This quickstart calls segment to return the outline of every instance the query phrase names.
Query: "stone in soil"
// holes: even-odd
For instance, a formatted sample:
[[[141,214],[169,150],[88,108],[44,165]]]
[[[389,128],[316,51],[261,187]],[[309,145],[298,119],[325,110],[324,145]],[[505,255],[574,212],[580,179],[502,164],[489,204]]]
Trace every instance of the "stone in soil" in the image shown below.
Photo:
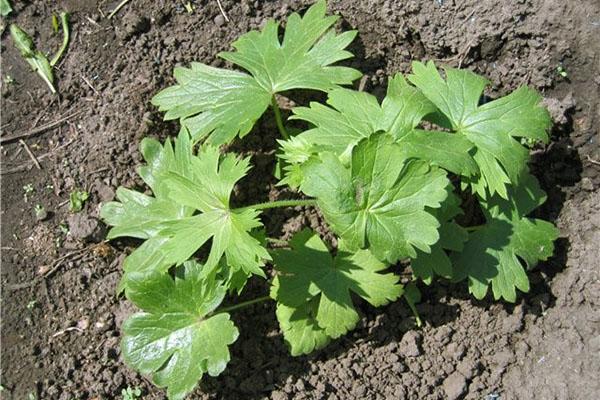
[[[460,372],[455,372],[445,379],[443,383],[443,387],[447,397],[447,400],[456,400],[460,398],[465,393],[467,389],[467,384],[466,379]]]

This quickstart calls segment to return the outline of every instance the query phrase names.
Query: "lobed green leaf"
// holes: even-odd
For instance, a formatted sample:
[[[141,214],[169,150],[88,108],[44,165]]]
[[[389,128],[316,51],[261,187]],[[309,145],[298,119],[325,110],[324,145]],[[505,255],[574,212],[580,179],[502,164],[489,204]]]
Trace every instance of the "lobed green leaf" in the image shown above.
[[[532,210],[544,202],[546,196],[533,176],[528,174],[523,177],[521,187],[509,187],[508,192],[509,200],[505,200],[497,194],[490,199],[481,202],[486,215],[487,223],[480,229],[470,234],[462,252],[454,255],[455,271],[455,279],[469,278],[469,291],[479,300],[485,296],[491,283],[494,299],[502,298],[511,302],[516,302],[516,288],[526,293],[530,287],[524,264],[529,269],[533,268],[539,260],[547,260],[553,253],[553,242],[558,238],[558,231],[555,226],[546,221],[526,217]]]
[[[525,175],[528,152],[515,138],[526,138],[548,142],[547,131],[551,124],[548,112],[540,104],[541,96],[527,87],[522,87],[508,95],[480,106],[479,101],[484,89],[488,84],[487,80],[469,71],[450,68],[445,69],[446,79],[443,79],[432,61],[425,64],[413,62],[413,74],[408,77],[438,109],[451,125],[452,130],[463,136],[476,147],[474,158],[480,168],[480,176],[475,179],[467,180],[481,197],[486,197],[486,188],[492,195],[496,193],[508,200],[507,186],[511,184],[518,185],[521,178]]]
[[[140,169],[140,174],[154,191],[154,197],[123,188],[117,190],[117,202],[110,202],[102,207],[101,216],[112,228],[108,234],[109,238],[131,236],[148,240],[128,257],[124,264],[125,273],[120,288],[128,291],[128,278],[133,274],[144,274],[165,273],[171,266],[180,264],[187,260],[204,245],[211,241],[205,271],[212,276],[218,271],[221,258],[225,255],[231,278],[237,270],[247,277],[253,273],[265,277],[262,266],[271,257],[261,243],[250,234],[251,230],[262,226],[258,219],[259,212],[251,209],[233,211],[229,206],[230,195],[237,181],[247,174],[249,167],[249,159],[238,160],[233,154],[221,155],[216,147],[204,145],[195,156],[187,129],[182,129],[174,147],[167,141],[163,147],[155,141],[145,141],[142,146],[142,152],[148,164]],[[241,274],[235,274],[237,280]]]
[[[401,148],[388,134],[379,133],[361,141],[352,151],[351,164],[348,168],[332,153],[324,153],[318,158],[314,158],[303,166],[304,179],[300,188],[304,193],[317,198],[318,204],[331,228],[342,238],[351,249],[369,248],[379,259],[394,262],[403,257],[416,257],[416,248],[426,252],[439,240],[438,228],[440,223],[426,208],[438,208],[447,196],[445,188],[449,184],[444,171],[429,166],[424,162],[406,159]]]
[[[350,292],[355,293],[374,306],[381,306],[397,299],[402,293],[402,286],[398,284],[399,278],[391,273],[381,274],[388,266],[379,261],[366,250],[360,250],[355,253],[350,253],[342,247],[336,257],[332,258],[327,248],[318,236],[308,230],[304,230],[294,236],[290,242],[291,249],[276,250],[272,252],[274,264],[279,272],[273,283],[272,296],[278,303],[278,316],[284,335],[294,354],[305,354],[326,344],[329,338],[337,338],[355,327],[359,317],[353,305]]]
[[[130,317],[124,324],[121,345],[122,355],[126,363],[141,373],[150,375],[157,386],[166,388],[169,399],[182,399],[191,392],[205,373],[214,376],[219,375],[225,368],[230,359],[229,346],[238,338],[238,331],[227,313],[212,313],[224,299],[225,289],[221,282],[202,280],[202,266],[194,262],[187,262],[177,270],[175,277],[163,274],[156,274],[151,277],[136,275],[129,282],[128,298],[144,311]]]
[[[262,31],[250,31],[232,44],[236,52],[221,52],[219,56],[247,70],[250,74],[211,67],[200,63],[192,63],[191,68],[176,68],[175,73],[177,85],[164,89],[151,100],[162,111],[166,111],[165,119],[181,119],[182,123],[190,132],[194,141],[206,139],[214,144],[228,143],[237,136],[244,137],[269,105],[274,94],[293,89],[310,89],[326,91],[351,83],[362,74],[353,68],[330,65],[353,56],[345,49],[355,37],[356,32],[350,31],[338,35],[330,28],[339,17],[326,15],[326,1],[320,0],[308,9],[303,18],[295,13],[289,16],[282,43],[278,38],[279,24],[272,20],[268,21]]]

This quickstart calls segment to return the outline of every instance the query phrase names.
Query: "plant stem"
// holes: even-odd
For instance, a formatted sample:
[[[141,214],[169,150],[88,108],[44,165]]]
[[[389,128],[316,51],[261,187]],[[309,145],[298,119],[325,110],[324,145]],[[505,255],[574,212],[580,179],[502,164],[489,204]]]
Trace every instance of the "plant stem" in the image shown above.
[[[109,14],[107,18],[110,19],[123,7],[131,0],[124,0],[120,2],[113,11]]]
[[[316,205],[316,199],[307,199],[305,200],[299,199],[297,200],[282,200],[269,202],[259,203],[252,205],[240,208],[234,209],[236,211],[243,211],[248,209],[261,210],[273,208],[284,207],[307,206],[312,206]]]
[[[271,300],[271,296],[263,296],[248,301],[242,302],[232,306],[222,308],[217,310],[216,313],[220,313],[233,311],[239,309],[247,307],[251,305],[269,300]]]
[[[50,62],[50,64],[53,68],[55,66],[62,56],[68,45],[70,38],[70,31],[68,19],[69,17],[68,13],[62,11],[60,15],[61,19],[61,23],[63,34],[63,41],[61,46],[59,50]]]
[[[271,106],[274,112],[277,125],[279,131],[281,135],[285,140],[289,140],[291,138],[290,137],[285,128],[283,124],[281,113],[275,97],[273,94],[271,102]]]
[[[266,240],[272,243],[278,244],[281,245],[289,245],[289,242],[287,241],[275,238],[271,238],[267,237]]]

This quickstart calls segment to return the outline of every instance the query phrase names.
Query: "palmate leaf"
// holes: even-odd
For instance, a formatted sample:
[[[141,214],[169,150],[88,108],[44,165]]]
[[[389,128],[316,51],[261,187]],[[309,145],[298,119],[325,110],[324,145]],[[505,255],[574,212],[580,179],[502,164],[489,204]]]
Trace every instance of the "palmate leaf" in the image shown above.
[[[482,197],[486,197],[486,188],[492,195],[496,193],[508,200],[507,185],[518,185],[521,178],[526,172],[526,163],[529,151],[514,138],[527,138],[548,142],[547,129],[552,125],[548,112],[540,104],[541,96],[527,87],[522,87],[508,95],[480,106],[478,101],[489,81],[469,71],[445,68],[446,80],[442,78],[432,61],[425,65],[417,61],[413,65],[413,74],[408,77],[439,110],[447,120],[455,132],[463,136],[477,148],[474,158],[480,168],[480,177],[472,181],[473,189]]]
[[[323,328],[319,327],[316,317],[318,310],[319,298],[315,297],[313,300],[297,307],[289,307],[281,303],[277,303],[276,313],[285,341],[289,348],[292,356],[297,356],[310,353],[326,346],[331,340]],[[277,292],[279,286],[274,286],[274,292]],[[274,282],[278,285],[277,277]]]
[[[177,81],[177,85],[165,89],[153,97],[152,102],[162,111],[166,111],[165,120],[181,119],[182,125],[188,128],[195,140],[199,140],[209,135],[209,141],[215,144],[229,143],[236,135],[243,137],[250,131],[256,121],[265,111],[271,102],[271,94],[262,88],[255,79],[245,73],[211,67],[194,61],[190,68],[179,67],[175,68],[174,75]]]
[[[523,264],[529,269],[534,267],[539,260],[545,260],[553,254],[553,243],[558,237],[558,229],[549,222],[538,219],[526,218],[528,214],[545,201],[545,195],[532,175],[526,174],[521,179],[521,185],[517,188],[510,186],[507,192],[510,200],[506,200],[497,195],[486,201],[482,201],[482,206],[486,215],[487,223],[480,229],[470,234],[462,252],[454,255],[453,259],[455,266],[455,279],[469,278],[469,291],[478,299],[485,297],[490,283],[495,300],[501,298],[511,302],[516,301],[516,288],[524,292],[529,291],[529,281]]]
[[[464,137],[443,132],[415,129],[424,117],[437,109],[419,90],[408,84],[402,74],[398,74],[389,81],[387,94],[381,105],[372,94],[339,88],[329,92],[327,103],[330,107],[314,102],[308,107],[296,107],[292,119],[300,119],[311,123],[314,127],[283,143],[284,154],[280,157],[289,161],[291,166],[304,162],[304,160],[287,160],[293,157],[287,153],[300,150],[315,154],[325,151],[332,152],[339,155],[344,159],[349,156],[354,146],[361,140],[379,131],[387,132],[400,144],[405,157],[425,160],[460,175],[471,176],[478,172],[477,165],[469,153],[474,146]],[[287,172],[295,174],[286,180],[296,184],[301,178],[297,168],[289,167]]]
[[[237,135],[241,137],[247,134],[269,105],[274,94],[291,89],[312,89],[325,91],[350,83],[362,75],[358,71],[347,67],[330,66],[336,62],[353,56],[345,49],[356,36],[355,30],[336,35],[331,28],[338,16],[326,16],[326,2],[321,0],[309,8],[303,17],[295,13],[289,17],[282,43],[278,38],[279,24],[272,20],[268,21],[262,31],[251,31],[232,44],[236,51],[219,53],[221,57],[245,69],[251,74],[215,68],[199,63],[193,63],[191,68],[175,68],[177,84],[158,93],[151,101],[166,113],[165,119],[181,119],[183,125],[187,127],[195,141],[205,138],[213,144],[227,143]]]
[[[445,172],[424,162],[406,159],[401,148],[390,135],[379,133],[362,140],[352,151],[350,167],[346,167],[334,153],[325,153],[313,158],[303,165],[302,169],[304,177],[301,188],[304,193],[317,198],[318,204],[332,230],[342,238],[350,249],[369,249],[378,258],[392,263],[403,257],[416,257],[416,248],[428,253],[439,238],[438,230],[439,222],[426,208],[438,208],[447,196],[446,187],[448,183]]]
[[[246,173],[249,167],[248,159],[239,160],[233,154],[221,155],[216,147],[204,145],[195,156],[187,130],[182,129],[174,147],[167,141],[163,147],[155,141],[143,142],[142,151],[148,164],[140,169],[140,175],[153,190],[154,198],[131,190],[119,188],[118,193],[118,202],[110,202],[102,208],[101,215],[108,224],[113,226],[108,235],[109,238],[132,236],[147,240],[124,261],[125,274],[120,288],[127,290],[129,277],[133,274],[151,275],[158,272],[166,272],[171,266],[180,264],[187,260],[206,243],[212,239],[210,250],[204,271],[214,275],[224,254],[229,267],[246,275],[254,274],[265,276],[261,267],[270,257],[267,250],[248,232],[263,225],[258,220],[258,212],[252,209],[236,210],[229,209],[229,198],[234,186]],[[243,285],[237,274],[235,279]]]
[[[123,358],[128,365],[142,373],[150,375],[157,386],[166,387],[169,399],[183,399],[197,384],[205,372],[214,377],[219,375],[225,368],[230,359],[229,346],[238,338],[238,331],[227,313],[213,313],[223,300],[226,291],[221,282],[202,279],[202,265],[189,261],[177,269],[174,279],[169,274],[155,274],[150,277],[133,274],[128,286],[128,298],[144,311],[136,314],[125,321],[122,331],[121,349]]]
[[[461,252],[468,237],[467,231],[456,223],[453,219],[458,215],[463,213],[460,207],[460,198],[452,191],[453,187],[450,184],[447,188],[448,196],[442,204],[440,208],[430,210],[431,213],[437,217],[441,224],[439,230],[440,238],[438,242],[431,246],[431,251],[428,253],[417,250],[417,256],[411,262],[411,266],[415,277],[419,278],[429,285],[436,274],[445,278],[451,279],[453,275],[452,263],[446,251]]]
[[[381,306],[397,299],[402,293],[402,286],[398,284],[399,278],[393,274],[381,274],[388,266],[379,261],[366,250],[360,250],[354,254],[346,252],[342,245],[336,257],[332,258],[326,246],[319,237],[308,230],[303,230],[292,238],[290,242],[291,250],[281,249],[272,252],[275,267],[280,272],[275,279],[271,295],[279,304],[277,314],[285,337],[294,355],[305,354],[325,345],[330,338],[337,338],[355,327],[359,317],[353,305],[350,292],[354,293],[374,306]]]

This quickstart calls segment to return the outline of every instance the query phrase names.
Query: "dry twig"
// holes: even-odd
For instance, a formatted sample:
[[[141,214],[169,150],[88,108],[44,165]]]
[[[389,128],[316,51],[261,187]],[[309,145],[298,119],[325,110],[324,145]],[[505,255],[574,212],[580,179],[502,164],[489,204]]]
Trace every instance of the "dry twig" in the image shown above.
[[[57,332],[50,337],[55,338],[64,334],[71,331],[76,331],[80,333],[84,333],[83,329],[76,327],[69,327],[65,329]]]
[[[2,170],[0,173],[2,175],[14,173],[23,171],[27,169],[31,164],[27,163],[8,170]],[[57,147],[49,152],[43,154],[37,157],[38,161],[42,160],[53,154],[53,153],[66,147],[75,141],[71,140],[63,145]],[[23,147],[19,148],[20,149]]]
[[[81,75],[82,80],[92,89],[97,96],[101,95],[100,94],[97,90],[89,81],[84,75]]]
[[[123,7],[131,0],[122,0],[115,8],[112,12],[111,11],[107,18],[110,19]]]
[[[78,110],[68,115],[61,117],[54,121],[35,128],[22,133],[18,133],[13,135],[4,137],[0,137],[0,144],[5,144],[17,140],[29,137],[43,132],[54,127],[58,126],[72,118],[76,117],[83,113],[84,110]]]
[[[586,157],[586,160],[590,163],[594,165],[596,165],[600,166],[600,162],[591,158],[588,154]]]
[[[35,278],[28,282],[8,286],[9,291],[14,291],[34,286],[41,281],[49,277],[55,273],[63,264],[66,260],[72,261],[76,261],[80,259],[85,255],[87,251],[91,250],[98,245],[94,244],[81,249],[70,252],[54,261],[53,266],[45,272],[35,277]]]
[[[221,13],[223,16],[226,22],[228,22],[230,21],[228,17],[221,4],[220,0],[216,0],[217,3]]]
[[[31,160],[33,162],[37,169],[41,170],[42,169],[40,164],[38,160],[30,149],[28,145],[21,139],[19,139],[19,142],[23,147],[27,153]]]

